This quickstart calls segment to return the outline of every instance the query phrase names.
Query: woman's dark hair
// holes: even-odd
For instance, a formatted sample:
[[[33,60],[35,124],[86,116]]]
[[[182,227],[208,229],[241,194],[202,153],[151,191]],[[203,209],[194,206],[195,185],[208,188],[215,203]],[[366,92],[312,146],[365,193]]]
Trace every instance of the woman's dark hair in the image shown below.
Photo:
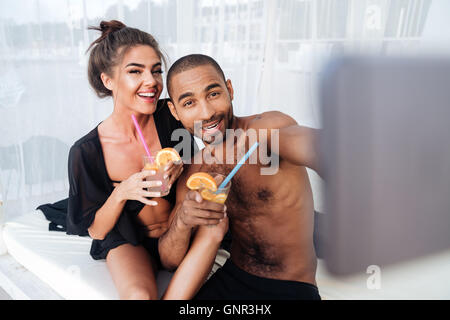
[[[159,47],[158,43],[153,36],[145,32],[135,28],[128,27],[120,21],[114,20],[109,21],[102,21],[98,27],[91,26],[87,29],[101,31],[102,35],[90,45],[86,52],[91,50],[89,58],[88,69],[88,76],[89,82],[99,97],[102,98],[113,95],[111,91],[105,87],[101,79],[102,72],[112,77],[112,70],[119,62],[128,49],[138,45],[147,45],[153,48],[166,66],[167,64],[165,57]]]

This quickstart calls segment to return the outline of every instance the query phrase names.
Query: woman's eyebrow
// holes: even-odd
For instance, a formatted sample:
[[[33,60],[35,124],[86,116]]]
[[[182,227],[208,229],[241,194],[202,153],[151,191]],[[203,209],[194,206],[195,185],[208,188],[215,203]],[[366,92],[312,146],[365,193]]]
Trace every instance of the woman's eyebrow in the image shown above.
[[[125,66],[125,68],[131,66],[139,67],[141,68],[145,68],[145,65],[133,62],[130,63]],[[158,62],[151,67],[154,68],[158,66],[161,66],[161,62]]]
[[[134,66],[142,68],[145,68],[145,65],[137,63],[135,63],[133,62],[128,64],[124,67]]]

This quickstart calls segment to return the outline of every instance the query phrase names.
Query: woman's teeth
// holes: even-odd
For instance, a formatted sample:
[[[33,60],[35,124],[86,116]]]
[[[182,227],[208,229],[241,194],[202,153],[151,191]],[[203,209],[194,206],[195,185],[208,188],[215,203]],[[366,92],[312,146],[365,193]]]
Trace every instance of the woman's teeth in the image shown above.
[[[138,93],[139,96],[146,97],[154,97],[155,95],[155,93],[153,92],[149,93]]]

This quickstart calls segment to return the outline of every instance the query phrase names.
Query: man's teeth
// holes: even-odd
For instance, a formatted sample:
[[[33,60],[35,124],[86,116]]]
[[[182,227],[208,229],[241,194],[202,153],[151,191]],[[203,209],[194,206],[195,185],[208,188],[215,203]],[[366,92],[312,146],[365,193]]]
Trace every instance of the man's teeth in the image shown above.
[[[138,93],[139,96],[148,97],[152,97],[156,94],[153,92],[149,92],[151,93]]]
[[[214,124],[206,127],[206,129],[212,129],[218,126],[219,122],[218,122]]]

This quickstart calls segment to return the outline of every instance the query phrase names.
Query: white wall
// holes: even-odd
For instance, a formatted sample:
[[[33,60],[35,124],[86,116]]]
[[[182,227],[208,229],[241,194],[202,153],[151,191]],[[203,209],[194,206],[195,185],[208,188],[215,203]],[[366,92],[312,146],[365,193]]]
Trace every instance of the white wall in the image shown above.
[[[433,53],[450,53],[450,1],[446,0],[434,0],[429,11],[429,15],[423,31],[423,36],[422,47]]]

